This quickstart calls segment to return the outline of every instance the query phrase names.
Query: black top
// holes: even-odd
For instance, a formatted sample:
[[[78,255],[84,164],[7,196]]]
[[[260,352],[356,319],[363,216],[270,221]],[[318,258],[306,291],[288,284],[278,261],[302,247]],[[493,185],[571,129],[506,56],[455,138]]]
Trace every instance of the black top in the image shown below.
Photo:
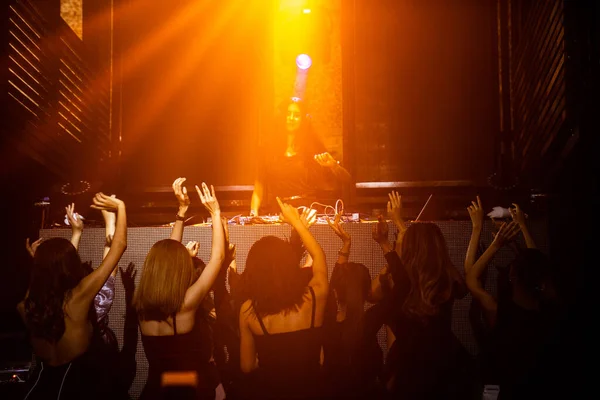
[[[314,155],[328,151],[317,137],[311,134],[305,133],[305,137],[301,140],[297,138],[298,144],[295,149],[296,154],[292,156],[286,156],[286,144],[282,141],[263,146],[260,152],[259,165],[259,173],[266,189],[265,199],[272,201],[277,196],[283,199],[298,196],[305,199],[313,199],[323,192],[335,190],[337,183],[334,175],[326,168],[320,166],[314,159]]]
[[[468,381],[471,377],[471,357],[455,336],[451,329],[452,312],[454,297],[450,298],[441,308],[437,315],[422,319],[393,310],[400,310],[409,293],[410,283],[408,276],[396,252],[392,251],[385,255],[394,280],[394,287],[391,294],[390,311],[388,322],[397,339],[389,350],[386,364],[390,376],[395,376],[394,392],[415,399],[466,398],[470,389]],[[461,297],[457,287],[455,297]]]
[[[553,326],[553,318],[554,310],[528,310],[519,306],[508,297],[501,296],[498,303],[497,316],[497,323],[484,349],[484,383],[500,385],[500,399],[511,399],[517,394],[523,393],[534,370],[542,352],[547,344],[548,335]]]
[[[57,366],[51,366],[39,358],[35,368],[27,383],[26,400],[57,398],[65,400],[74,399],[96,399],[100,400],[113,399],[128,399],[127,391],[118,389],[118,385],[115,365],[116,359],[111,347],[106,345],[100,331],[93,320],[94,328],[90,344],[86,352],[68,363]],[[95,321],[95,312],[90,315]]]
[[[142,335],[142,340],[149,367],[148,378],[140,399],[150,399],[161,398],[161,376],[164,371],[196,371],[198,375],[198,390],[214,389],[219,384],[215,364],[210,362],[212,353],[212,332],[203,308],[199,307],[195,317],[194,325],[191,331],[183,334],[177,334],[175,314],[173,320],[174,335],[158,336],[152,336]]]
[[[259,368],[256,375],[257,380],[255,389],[260,393],[261,398],[305,398],[310,397],[319,392],[320,353],[322,344],[321,327],[314,327],[314,322],[316,310],[316,300],[313,288],[309,286],[312,299],[312,311],[310,328],[296,331],[273,334],[269,334],[264,325],[262,320],[257,313],[257,318],[264,334],[260,335],[254,335],[259,363]]]

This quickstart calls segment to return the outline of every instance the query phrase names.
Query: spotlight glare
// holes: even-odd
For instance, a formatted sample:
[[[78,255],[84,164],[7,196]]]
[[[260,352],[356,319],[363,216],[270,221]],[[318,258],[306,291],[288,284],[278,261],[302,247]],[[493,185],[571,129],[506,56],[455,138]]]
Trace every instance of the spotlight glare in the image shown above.
[[[311,13],[311,9],[303,9],[303,13],[305,14],[309,14]]]
[[[312,64],[312,59],[306,54],[299,54],[296,59],[296,63],[297,67],[303,70],[306,70],[310,68]]]

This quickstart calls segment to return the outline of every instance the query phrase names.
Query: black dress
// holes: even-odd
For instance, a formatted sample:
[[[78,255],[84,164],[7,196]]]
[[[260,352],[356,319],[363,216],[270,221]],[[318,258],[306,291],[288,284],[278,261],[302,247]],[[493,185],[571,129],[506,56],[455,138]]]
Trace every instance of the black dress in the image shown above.
[[[263,331],[264,335],[254,335],[259,363],[259,367],[250,377],[252,384],[248,398],[273,399],[305,399],[322,397],[324,393],[321,382],[320,365],[320,355],[322,343],[322,328],[314,326],[314,321],[316,309],[316,301],[314,291],[309,285],[312,301],[311,328],[290,332],[269,334],[264,325],[261,318],[257,315],[258,320]]]
[[[161,388],[161,377],[163,372],[176,371],[196,371],[198,378],[198,383],[195,391],[187,391],[187,396],[177,396],[193,399],[215,399],[215,389],[219,383],[218,374],[216,366],[211,360],[213,346],[211,329],[203,308],[199,306],[195,319],[194,325],[191,331],[183,334],[177,334],[176,319],[173,315],[174,335],[162,336],[152,336],[142,335],[142,341],[149,366],[149,371],[146,384],[139,399],[163,399],[172,398],[171,392]]]
[[[516,305],[509,296],[500,296],[497,311],[497,322],[482,352],[482,358],[484,369],[484,383],[500,385],[499,399],[530,398],[538,397],[540,388],[532,384],[532,375],[538,369],[542,354],[548,344],[549,332],[552,332],[555,324],[555,309],[528,310]]]
[[[115,358],[113,352],[108,349],[103,339],[102,333],[94,323],[94,328],[90,345],[85,353],[66,364],[58,366],[50,366],[42,360],[38,358],[38,364],[28,380],[28,387],[25,400],[52,399],[68,400],[83,399],[96,399],[100,400],[113,399],[121,399],[129,397],[125,391],[117,391],[118,386],[115,379],[114,366]]]
[[[417,399],[469,399],[473,394],[473,387],[470,381],[472,377],[474,365],[470,355],[451,330],[451,321],[454,298],[452,297],[443,305],[437,315],[422,320],[399,311],[409,292],[410,282],[406,273],[396,252],[392,251],[385,255],[393,276],[395,285],[392,291],[392,300],[389,304],[395,308],[390,311],[388,321],[396,339],[389,351],[386,363],[387,378],[393,377],[393,395],[404,398]]]

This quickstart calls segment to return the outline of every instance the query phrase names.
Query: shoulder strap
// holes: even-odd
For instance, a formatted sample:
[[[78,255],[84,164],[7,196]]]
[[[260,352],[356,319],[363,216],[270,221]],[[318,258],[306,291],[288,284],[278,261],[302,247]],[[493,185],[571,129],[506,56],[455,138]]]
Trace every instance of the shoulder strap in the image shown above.
[[[314,323],[316,311],[316,299],[314,291],[312,287],[310,285],[309,288],[312,298],[312,309],[311,320],[311,324],[310,328],[314,328]]]
[[[267,331],[265,326],[259,314],[255,312],[255,314],[263,332],[265,335],[269,335],[268,331]]]
[[[177,335],[176,320],[176,314],[175,312],[172,316],[173,323],[174,335]]]

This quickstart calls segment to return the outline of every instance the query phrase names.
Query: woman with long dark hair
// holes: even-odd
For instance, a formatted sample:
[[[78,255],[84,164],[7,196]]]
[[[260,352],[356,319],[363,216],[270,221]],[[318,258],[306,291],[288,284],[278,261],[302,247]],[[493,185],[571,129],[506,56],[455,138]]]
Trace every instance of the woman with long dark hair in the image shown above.
[[[387,319],[396,339],[389,351],[386,363],[388,392],[395,396],[406,396],[411,399],[468,398],[473,393],[469,385],[470,357],[451,330],[451,319],[454,300],[467,294],[463,278],[451,262],[446,242],[440,229],[436,224],[428,222],[412,223],[402,232],[400,256],[392,248],[388,241],[387,222],[381,221],[374,225],[373,237],[383,250],[391,272],[394,283]]]
[[[253,388],[247,391],[249,398],[309,398],[321,393],[320,376],[320,358],[322,343],[322,327],[328,293],[327,268],[324,252],[308,229],[308,222],[303,220],[297,209],[278,200],[283,217],[297,232],[313,260],[311,279],[307,286],[304,272],[299,268],[297,255],[288,241],[272,236],[263,237],[253,244],[247,256],[246,265],[237,289],[237,295],[243,302],[239,312],[240,334],[240,364],[242,372],[252,376]]]
[[[94,197],[92,208],[116,212],[117,217],[115,234],[107,254],[98,268],[91,272],[82,263],[75,247],[67,239],[53,238],[41,242],[35,251],[30,285],[25,300],[18,305],[18,309],[28,329],[33,349],[40,362],[31,378],[32,384],[25,399],[55,398],[59,399],[104,398],[111,395],[111,365],[107,365],[102,338],[98,329],[94,307],[94,299],[117,265],[126,248],[127,234],[125,205],[121,200],[99,193]]]
[[[376,340],[367,342],[364,333],[364,309],[366,301],[371,301],[371,279],[369,271],[365,265],[349,261],[352,240],[350,235],[345,231],[340,223],[340,214],[336,214],[334,222],[327,220],[334,233],[342,240],[342,246],[338,253],[338,257],[330,279],[330,291],[324,324],[325,336],[323,349],[324,355],[323,367],[326,379],[332,391],[331,396],[349,398],[372,398],[375,394],[375,377],[372,372],[373,360],[377,360],[381,350]]]
[[[280,114],[270,135],[263,137],[258,159],[259,163],[251,201],[251,215],[257,216],[265,197],[272,199],[279,197],[285,201],[294,199],[302,199],[306,203],[307,199],[314,199],[319,191],[327,191],[334,190],[338,182],[350,180],[350,175],[332,156],[312,129],[310,117],[305,108],[304,102],[298,98],[292,98],[280,105]]]
[[[140,282],[134,296],[134,304],[138,316],[143,345],[149,365],[148,378],[140,399],[165,399],[177,396],[194,399],[215,399],[215,389],[219,383],[217,370],[212,358],[212,334],[207,312],[202,305],[218,275],[225,255],[224,235],[219,205],[214,192],[204,182],[201,189],[196,186],[200,199],[212,218],[212,247],[210,260],[198,275],[191,256],[187,248],[176,239],[161,240],[153,245],[146,258]],[[173,232],[171,236],[180,239],[184,224],[179,220],[181,233]]]

